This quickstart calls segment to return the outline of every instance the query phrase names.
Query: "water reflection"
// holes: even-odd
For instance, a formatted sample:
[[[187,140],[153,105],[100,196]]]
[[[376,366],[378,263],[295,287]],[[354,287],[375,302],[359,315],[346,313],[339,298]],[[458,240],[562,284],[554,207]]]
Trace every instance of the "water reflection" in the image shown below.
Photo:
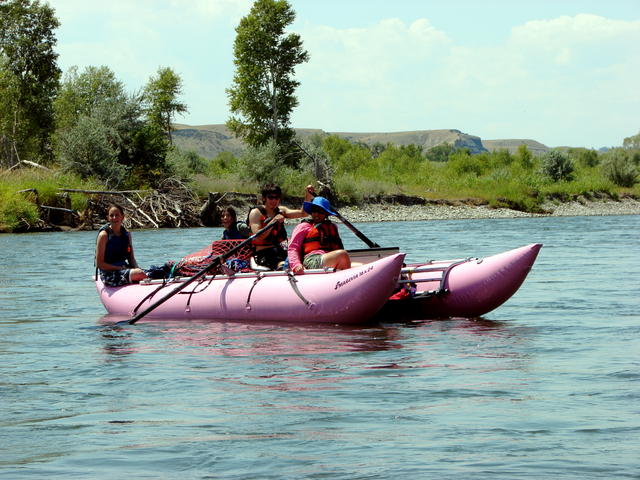
[[[435,328],[445,331],[463,331],[478,335],[501,335],[509,331],[509,324],[503,321],[496,321],[480,317],[469,318],[461,317],[454,317],[450,318],[428,319],[416,319],[393,322],[393,324],[407,328]],[[388,322],[382,322],[383,325]]]
[[[402,348],[400,329],[394,326],[375,326],[361,327],[333,325],[215,322],[207,321],[162,321],[145,323],[135,326],[123,326],[112,325],[104,326],[101,331],[102,338],[105,342],[103,348],[105,352],[111,355],[127,355],[135,352],[135,344],[134,335],[140,338],[161,334],[166,348],[178,353],[188,348],[193,354],[193,347],[198,347],[197,354],[216,355],[235,357],[251,357],[289,355],[315,355],[350,352],[369,352],[398,349]],[[113,322],[113,317],[104,316],[99,322]]]
[[[125,357],[138,351],[133,340],[133,332],[119,326],[112,325],[102,327],[99,329],[101,337],[103,352],[108,355],[108,359],[113,360],[118,357]]]

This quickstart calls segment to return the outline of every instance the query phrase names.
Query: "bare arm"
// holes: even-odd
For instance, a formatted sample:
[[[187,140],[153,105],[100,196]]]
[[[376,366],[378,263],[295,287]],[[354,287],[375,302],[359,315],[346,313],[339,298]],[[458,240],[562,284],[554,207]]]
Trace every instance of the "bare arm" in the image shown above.
[[[298,209],[293,209],[281,206],[280,209],[285,218],[299,218],[304,217],[309,215],[301,207]],[[312,185],[308,185],[305,189],[305,197],[304,201],[309,202],[314,198],[315,189]]]
[[[263,227],[262,223],[262,214],[259,209],[255,208],[250,211],[248,220],[252,235],[256,233]],[[266,226],[276,222],[284,222],[285,217],[281,214],[277,214],[279,215],[274,216],[271,220]],[[259,240],[264,240],[270,233],[270,231],[268,231],[255,238]]]
[[[132,236],[130,232],[129,234],[129,240],[130,254],[129,258],[130,266],[133,268],[139,268],[137,262],[135,258],[132,241]]]

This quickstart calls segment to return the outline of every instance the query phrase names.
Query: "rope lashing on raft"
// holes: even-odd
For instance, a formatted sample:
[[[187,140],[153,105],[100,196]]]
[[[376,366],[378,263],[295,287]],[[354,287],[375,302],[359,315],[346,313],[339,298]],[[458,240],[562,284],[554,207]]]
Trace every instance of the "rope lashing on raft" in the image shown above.
[[[289,283],[296,294],[305,304],[308,308],[312,308],[313,304],[307,299],[303,296],[299,289],[297,285],[298,281],[295,277],[295,275],[289,270],[288,269],[287,274]]]
[[[246,310],[251,310],[252,308],[250,302],[251,297],[254,289],[258,282],[265,276],[262,272],[258,271],[257,274],[256,278],[253,283],[249,291],[246,303]]]

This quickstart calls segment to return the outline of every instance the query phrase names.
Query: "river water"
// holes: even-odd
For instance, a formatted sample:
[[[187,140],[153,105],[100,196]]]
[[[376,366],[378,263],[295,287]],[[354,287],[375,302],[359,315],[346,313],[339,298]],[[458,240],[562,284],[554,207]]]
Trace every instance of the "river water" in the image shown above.
[[[426,320],[400,324],[389,321],[365,327],[214,323],[143,323],[120,329],[99,324],[104,312],[92,282],[94,232],[0,235],[0,478],[299,479],[369,479],[418,478],[531,479],[640,478],[640,216],[474,220],[357,224],[364,233],[384,246],[400,245],[411,261],[489,255],[534,242],[544,243],[536,264],[517,295],[482,319]],[[220,229],[134,231],[137,259],[143,266],[181,257],[220,236]],[[341,226],[342,235],[348,248],[361,248],[359,241]]]

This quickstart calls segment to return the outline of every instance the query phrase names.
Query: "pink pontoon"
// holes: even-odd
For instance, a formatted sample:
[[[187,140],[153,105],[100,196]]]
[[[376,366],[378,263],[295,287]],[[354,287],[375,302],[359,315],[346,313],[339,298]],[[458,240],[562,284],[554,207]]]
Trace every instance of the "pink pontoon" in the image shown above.
[[[282,272],[221,273],[211,276],[205,276],[189,285],[147,314],[143,319],[199,319],[241,321],[307,322],[350,324],[365,323],[384,305],[397,286],[405,254],[396,253],[371,263],[340,271],[310,270],[301,275],[292,275]],[[167,283],[155,280],[117,287],[107,287],[97,278],[96,286],[102,302],[114,321],[134,315],[171,293],[181,283],[189,278],[179,278]],[[107,316],[103,321],[111,320]]]

